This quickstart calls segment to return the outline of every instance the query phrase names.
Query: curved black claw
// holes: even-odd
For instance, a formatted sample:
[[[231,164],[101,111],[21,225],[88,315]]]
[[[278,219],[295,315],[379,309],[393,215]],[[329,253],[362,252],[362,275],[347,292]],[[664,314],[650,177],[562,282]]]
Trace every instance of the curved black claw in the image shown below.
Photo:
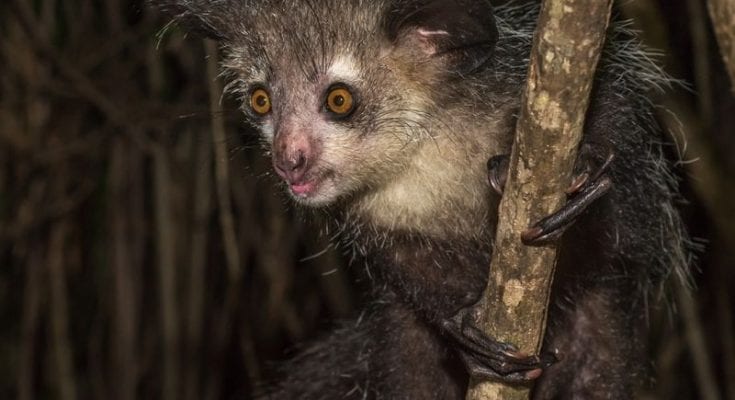
[[[615,157],[615,153],[609,148],[606,149],[606,155],[604,160],[596,166],[598,163],[595,156],[592,144],[583,144],[580,149],[575,164],[572,182],[566,190],[567,195],[572,195],[581,191],[587,185],[600,179],[608,170]]]
[[[499,380],[510,383],[521,383],[528,382],[540,376],[543,370],[557,361],[556,354],[528,355],[522,353],[513,345],[497,341],[487,336],[474,325],[471,308],[464,308],[453,317],[442,322],[442,327],[445,333],[458,345],[457,350],[472,377],[477,378]]]
[[[509,162],[510,157],[507,155],[499,155],[491,157],[487,162],[488,178],[488,182],[495,192],[502,195],[508,174]]]
[[[588,145],[581,149],[577,160],[578,164],[575,168],[575,176],[566,193],[571,197],[560,209],[535,223],[521,234],[521,239],[525,245],[538,246],[558,240],[562,235],[588,207],[610,190],[613,183],[606,173],[614,159],[614,154],[611,150],[598,168],[593,172],[591,151]]]
[[[608,177],[604,176],[602,178],[587,185],[577,195],[566,202],[559,210],[535,223],[521,234],[522,242],[527,245],[537,246],[558,240],[561,236],[591,204],[604,195],[613,186],[611,181]]]

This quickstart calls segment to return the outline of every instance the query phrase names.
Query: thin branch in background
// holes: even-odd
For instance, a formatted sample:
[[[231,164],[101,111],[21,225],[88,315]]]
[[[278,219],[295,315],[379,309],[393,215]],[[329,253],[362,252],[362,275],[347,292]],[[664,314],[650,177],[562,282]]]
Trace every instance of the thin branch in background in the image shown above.
[[[26,284],[25,282],[22,321],[22,327],[23,337],[21,341],[20,356],[20,365],[18,373],[18,400],[32,400],[37,389],[34,374],[36,366],[36,335],[40,322],[41,307],[45,304],[46,290],[44,255],[47,249],[41,249],[45,246],[39,241],[18,242],[16,258],[21,259],[23,254],[27,254],[25,262]],[[20,203],[17,213],[17,221],[31,221],[43,198],[45,191],[45,185],[37,180],[31,182],[27,195]]]
[[[18,371],[18,400],[34,400],[36,389],[34,376],[36,355],[36,342],[43,299],[43,251],[38,249],[28,252],[28,260],[26,264],[26,280],[24,290],[24,294],[22,318],[22,335],[20,346],[20,361]]]
[[[690,354],[695,365],[694,369],[697,379],[699,391],[699,398],[702,400],[717,400],[721,398],[718,390],[717,385],[712,368],[712,363],[710,359],[700,318],[696,300],[692,296],[690,290],[677,280],[674,290],[677,297],[677,304],[681,312],[685,325],[685,331]]]
[[[137,354],[136,338],[138,326],[137,304],[138,298],[135,288],[137,284],[135,280],[137,267],[133,261],[135,253],[130,247],[135,241],[127,239],[135,236],[130,228],[131,220],[129,212],[132,208],[128,201],[128,196],[137,194],[130,192],[131,186],[128,177],[128,173],[134,173],[135,169],[129,169],[128,161],[130,157],[131,148],[123,139],[117,138],[112,141],[109,171],[110,188],[107,203],[108,220],[111,226],[108,227],[109,234],[108,247],[111,257],[110,261],[113,278],[113,321],[112,342],[114,343],[113,368],[115,375],[116,399],[121,400],[134,400],[136,396],[138,369],[136,362]]]
[[[179,382],[178,378],[179,356],[178,335],[179,331],[178,304],[176,296],[177,278],[175,256],[175,225],[170,211],[172,207],[170,196],[173,190],[170,173],[170,162],[167,153],[162,149],[153,154],[155,214],[157,262],[159,274],[159,301],[161,320],[161,339],[163,355],[163,371],[162,400],[178,400],[178,394]]]
[[[200,398],[200,382],[203,346],[203,324],[205,285],[205,269],[207,261],[207,254],[210,224],[210,219],[212,215],[212,149],[211,140],[194,140],[195,153],[193,168],[194,179],[190,195],[193,199],[193,209],[191,220],[189,278],[186,297],[188,301],[186,332],[189,359],[187,361],[184,382],[186,386],[185,397],[189,400],[195,400]]]
[[[109,325],[102,321],[107,317],[107,312],[100,312],[90,330],[89,336],[85,338],[86,342],[87,362],[86,367],[87,376],[85,377],[84,382],[88,382],[89,386],[85,388],[90,398],[97,399],[116,399],[115,395],[124,393],[128,390],[118,390],[118,385],[114,379],[109,379],[107,375],[110,370],[108,360],[105,359],[109,350],[106,331]],[[108,298],[109,288],[105,288],[100,285],[99,290],[100,293],[105,292],[99,298],[103,299]]]
[[[177,294],[178,282],[176,250],[178,234],[177,224],[173,217],[175,205],[172,199],[176,189],[171,173],[173,151],[163,146],[154,146],[152,155],[153,163],[153,184],[157,261],[159,284],[159,303],[161,319],[161,335],[163,355],[163,369],[162,400],[178,400],[180,383],[179,336],[180,330],[179,303]],[[161,58],[157,56],[153,44],[148,44],[146,58],[150,94],[156,97],[164,95],[165,79]]]
[[[731,87],[732,94],[735,94],[735,0],[709,0],[707,1],[710,16],[712,20],[720,51],[730,77]]]
[[[49,73],[48,66],[41,62],[33,51],[27,44],[27,35],[23,26],[18,19],[7,16],[3,22],[7,30],[1,47],[4,60],[5,74],[10,75],[14,78],[3,93],[5,104],[11,109],[11,104],[24,104],[24,107],[13,110],[8,110],[7,115],[3,115],[3,121],[9,129],[0,130],[0,137],[16,147],[28,150],[36,148],[42,143],[45,132],[42,128],[47,120],[40,111],[46,109],[50,104],[39,94]]]
[[[54,352],[55,376],[58,387],[58,399],[63,400],[78,400],[74,368],[72,343],[69,339],[69,315],[65,268],[65,244],[69,231],[69,223],[65,219],[54,225],[51,229],[47,254],[48,279],[49,287],[49,316],[51,328],[51,346]]]
[[[698,94],[697,98],[699,115],[703,125],[706,130],[711,129],[714,118],[713,95],[712,81],[710,76],[711,66],[709,53],[706,23],[707,21],[704,3],[700,0],[687,0],[686,3],[689,16],[689,23],[692,41],[692,46],[694,54],[693,61],[695,82]]]

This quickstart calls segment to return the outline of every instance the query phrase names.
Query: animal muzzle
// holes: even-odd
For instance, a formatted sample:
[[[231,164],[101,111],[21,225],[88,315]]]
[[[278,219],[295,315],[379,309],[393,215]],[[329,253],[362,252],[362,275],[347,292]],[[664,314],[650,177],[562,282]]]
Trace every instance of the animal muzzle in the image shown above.
[[[297,184],[302,183],[307,179],[307,174],[313,165],[317,158],[319,153],[317,148],[307,135],[302,134],[280,135],[276,138],[273,154],[273,165],[275,170],[279,176],[291,184]]]

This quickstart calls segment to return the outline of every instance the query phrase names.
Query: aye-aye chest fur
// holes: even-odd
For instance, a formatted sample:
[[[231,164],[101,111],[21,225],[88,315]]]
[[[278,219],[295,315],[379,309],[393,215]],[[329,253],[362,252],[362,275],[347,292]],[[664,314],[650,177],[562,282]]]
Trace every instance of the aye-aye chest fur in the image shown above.
[[[486,0],[218,0],[151,0],[192,30],[219,40],[226,56],[224,64],[229,90],[240,98],[249,121],[260,129],[263,147],[271,155],[275,174],[296,203],[337,215],[341,243],[361,259],[374,286],[375,300],[359,318],[331,332],[284,366],[284,378],[266,392],[270,398],[341,399],[345,398],[446,399],[463,397],[468,375],[519,383],[537,379],[536,398],[630,398],[647,365],[640,344],[647,296],[671,272],[683,274],[686,266],[685,237],[674,206],[676,187],[669,173],[651,103],[642,93],[664,81],[627,31],[613,25],[600,63],[575,172],[578,185],[565,209],[575,217],[551,220],[532,241],[549,236],[561,241],[559,271],[554,290],[544,354],[527,356],[515,353],[509,344],[499,343],[477,331],[462,311],[478,297],[486,282],[498,202],[504,180],[504,155],[509,154],[535,19],[536,7],[511,3],[494,8]]]

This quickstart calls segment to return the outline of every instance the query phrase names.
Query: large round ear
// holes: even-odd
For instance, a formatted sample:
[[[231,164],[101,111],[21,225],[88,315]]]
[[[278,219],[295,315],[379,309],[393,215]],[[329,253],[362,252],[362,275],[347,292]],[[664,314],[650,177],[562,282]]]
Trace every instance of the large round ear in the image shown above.
[[[200,36],[217,40],[227,40],[231,31],[234,27],[232,26],[231,16],[237,12],[238,8],[242,6],[243,1],[215,0],[146,0],[146,3],[150,6],[158,9],[172,18],[187,31]]]
[[[490,58],[498,38],[498,33],[492,7],[486,0],[396,0],[393,7],[386,14],[385,27],[388,38],[399,50],[403,47],[419,47],[425,55],[445,60],[449,68],[457,72],[466,73],[473,71]]]

